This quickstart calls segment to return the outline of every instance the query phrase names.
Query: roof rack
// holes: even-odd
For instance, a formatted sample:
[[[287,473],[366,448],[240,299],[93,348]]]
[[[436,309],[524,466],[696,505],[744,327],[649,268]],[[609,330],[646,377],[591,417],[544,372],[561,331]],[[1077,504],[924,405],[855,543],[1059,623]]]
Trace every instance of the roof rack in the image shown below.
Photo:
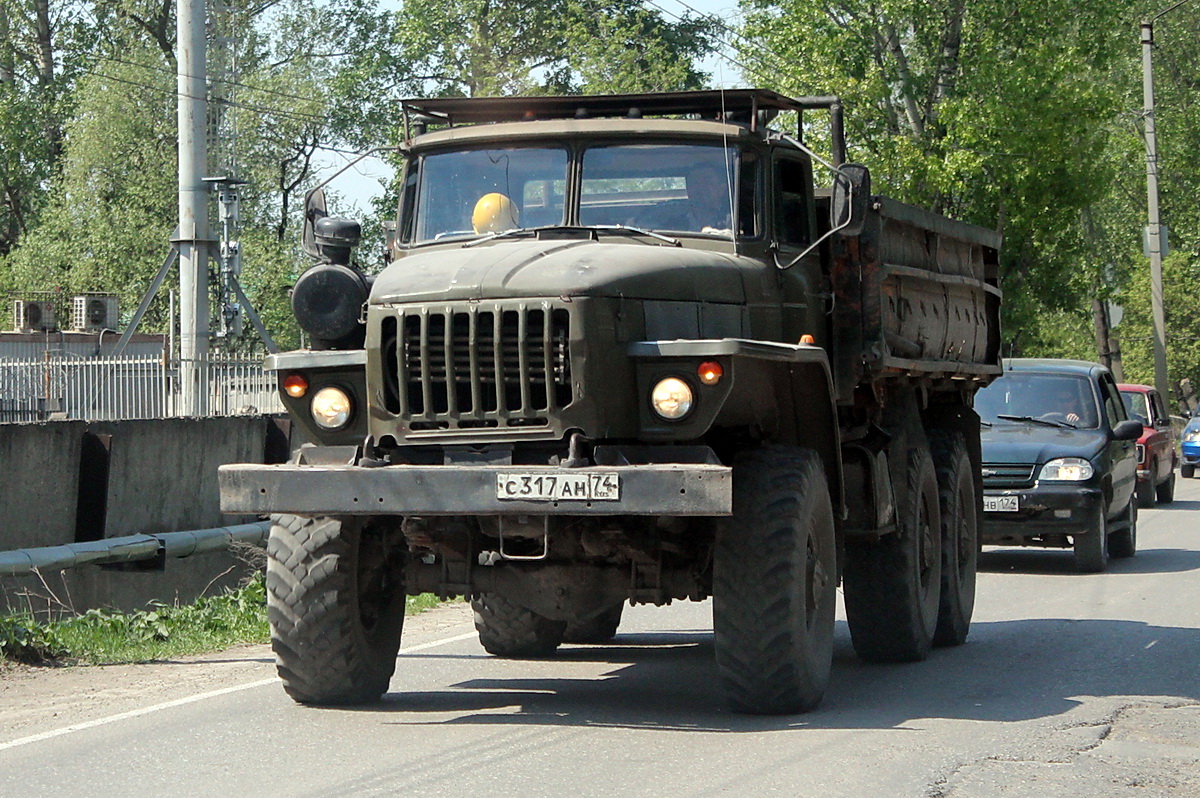
[[[749,124],[752,131],[764,126],[784,111],[794,111],[802,118],[804,109],[830,109],[836,163],[844,162],[845,152],[842,102],[838,96],[808,96],[792,98],[767,89],[742,88],[735,89],[629,94],[532,96],[467,98],[450,97],[405,99],[400,103],[406,116],[413,114],[451,125],[560,119],[615,118],[639,118],[661,116],[689,116]]]

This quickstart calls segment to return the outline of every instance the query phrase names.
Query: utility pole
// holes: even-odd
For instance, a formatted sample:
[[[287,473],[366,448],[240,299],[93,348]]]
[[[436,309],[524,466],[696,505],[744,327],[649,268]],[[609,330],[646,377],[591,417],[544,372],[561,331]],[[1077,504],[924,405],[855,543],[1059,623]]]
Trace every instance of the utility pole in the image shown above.
[[[178,174],[179,214],[178,236],[180,287],[180,343],[182,403],[183,412],[190,416],[206,416],[208,389],[204,365],[207,360],[209,345],[209,312],[207,256],[209,246],[208,215],[209,188],[202,180],[207,170],[206,143],[206,0],[179,0],[177,11],[177,29],[179,168]]]
[[[1143,73],[1144,119],[1147,173],[1148,221],[1146,237],[1151,276],[1151,300],[1153,324],[1153,342],[1155,373],[1155,387],[1169,404],[1171,395],[1168,388],[1165,322],[1163,295],[1162,264],[1165,248],[1165,244],[1160,216],[1158,181],[1158,156],[1155,119],[1155,105],[1152,66],[1152,53],[1154,45],[1153,26],[1157,19],[1191,1],[1181,0],[1140,24]]]

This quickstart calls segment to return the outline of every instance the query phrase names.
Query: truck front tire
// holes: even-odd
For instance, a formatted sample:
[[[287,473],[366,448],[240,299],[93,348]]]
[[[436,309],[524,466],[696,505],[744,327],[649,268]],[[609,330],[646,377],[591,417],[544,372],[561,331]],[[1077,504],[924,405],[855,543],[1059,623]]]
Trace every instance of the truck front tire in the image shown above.
[[[567,622],[548,619],[497,594],[490,593],[476,596],[471,599],[474,621],[481,645],[492,655],[509,658],[535,658],[548,656],[554,652],[563,641]]]
[[[942,578],[941,530],[938,485],[931,456],[923,444],[909,451],[903,489],[897,491],[897,529],[875,541],[856,541],[847,544],[843,585],[845,606],[854,649],[861,659],[873,662],[906,662],[924,660],[930,652],[938,621]]]
[[[349,519],[273,515],[267,550],[267,611],[277,668],[287,694],[299,703],[321,705],[350,705],[375,701],[386,692],[396,664],[404,616],[405,596],[403,570],[387,544],[386,531]]]
[[[828,683],[832,660],[836,581],[836,549],[834,520],[827,482],[817,454],[807,449],[772,447],[739,454],[733,466],[733,516],[718,520],[714,562],[713,608],[717,670],[729,700],[736,711],[760,714],[786,714],[811,710],[820,702]]]

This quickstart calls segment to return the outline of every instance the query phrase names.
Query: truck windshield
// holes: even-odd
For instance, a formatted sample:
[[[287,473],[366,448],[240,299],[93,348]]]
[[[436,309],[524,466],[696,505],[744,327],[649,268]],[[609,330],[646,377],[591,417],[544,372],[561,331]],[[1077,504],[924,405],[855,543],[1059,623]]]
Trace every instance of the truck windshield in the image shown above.
[[[586,150],[583,157],[580,223],[585,226],[624,225],[648,230],[700,233],[731,238],[739,211],[733,199],[737,190],[737,152],[734,148],[694,144],[652,144],[619,146],[595,146]],[[748,190],[753,183],[752,171],[745,182]]]
[[[562,147],[529,147],[467,150],[429,154],[422,157],[418,169],[411,171],[405,204],[416,212],[406,226],[414,243],[498,233],[513,229],[563,224],[564,216],[568,152]]]
[[[1097,428],[1099,423],[1097,402],[1090,381],[1084,378],[1066,374],[1009,372],[978,392],[975,398],[975,410],[984,422],[1020,423],[1025,420],[1065,423],[1077,428]]]

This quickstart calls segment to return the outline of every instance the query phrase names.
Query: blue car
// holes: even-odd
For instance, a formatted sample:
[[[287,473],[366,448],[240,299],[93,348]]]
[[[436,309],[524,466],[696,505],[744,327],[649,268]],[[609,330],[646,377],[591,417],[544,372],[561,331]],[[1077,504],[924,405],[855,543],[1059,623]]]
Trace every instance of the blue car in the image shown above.
[[[1182,458],[1180,472],[1183,478],[1193,478],[1196,468],[1200,463],[1200,408],[1197,408],[1188,422],[1181,436],[1181,446]]]

